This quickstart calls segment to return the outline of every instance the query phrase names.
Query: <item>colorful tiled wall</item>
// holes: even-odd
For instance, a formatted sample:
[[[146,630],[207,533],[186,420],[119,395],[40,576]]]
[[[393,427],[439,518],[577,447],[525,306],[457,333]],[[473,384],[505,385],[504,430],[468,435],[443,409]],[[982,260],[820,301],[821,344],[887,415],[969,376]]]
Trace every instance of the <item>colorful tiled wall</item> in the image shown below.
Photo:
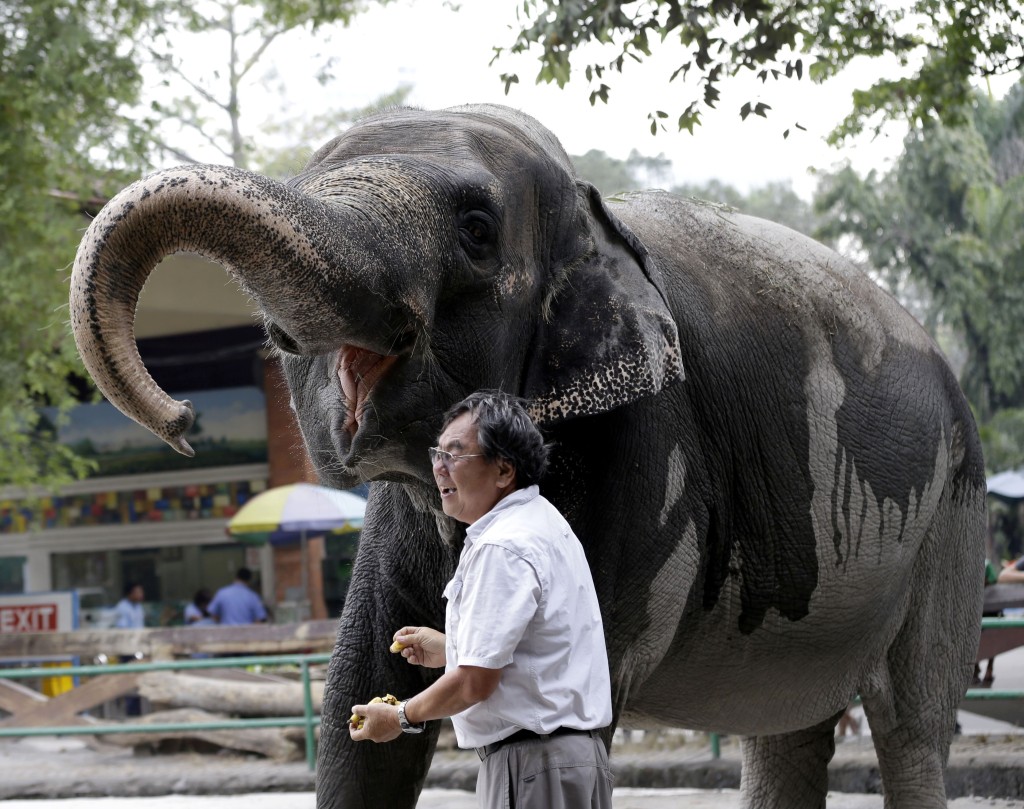
[[[267,488],[264,480],[255,480],[106,492],[43,498],[23,501],[0,501],[0,534],[14,534],[35,530],[220,518],[231,518],[250,498]]]

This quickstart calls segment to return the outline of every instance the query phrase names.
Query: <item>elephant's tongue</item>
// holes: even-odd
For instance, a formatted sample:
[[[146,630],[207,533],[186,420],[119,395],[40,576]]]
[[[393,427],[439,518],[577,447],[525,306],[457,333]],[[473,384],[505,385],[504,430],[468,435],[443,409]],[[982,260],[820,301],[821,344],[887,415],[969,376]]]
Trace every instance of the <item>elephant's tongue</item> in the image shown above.
[[[361,424],[367,400],[373,388],[398,357],[381,355],[353,346],[343,346],[339,351],[337,363],[337,373],[346,403],[346,415],[345,430],[351,435],[355,434],[357,425]]]

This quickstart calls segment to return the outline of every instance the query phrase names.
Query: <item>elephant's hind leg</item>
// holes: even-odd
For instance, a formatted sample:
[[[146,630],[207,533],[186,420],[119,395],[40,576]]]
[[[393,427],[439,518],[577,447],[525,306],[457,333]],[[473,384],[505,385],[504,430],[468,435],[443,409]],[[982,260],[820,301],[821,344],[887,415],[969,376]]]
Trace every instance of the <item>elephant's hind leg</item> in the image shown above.
[[[828,787],[828,764],[835,751],[834,730],[841,713],[812,728],[778,735],[745,738],[742,745],[741,806],[745,809],[824,809]]]
[[[907,615],[882,664],[863,684],[861,695],[878,758],[886,809],[946,809],[944,774],[960,702],[972,676],[980,633],[983,563],[981,509],[974,504],[952,506],[947,503],[929,533],[914,568]]]

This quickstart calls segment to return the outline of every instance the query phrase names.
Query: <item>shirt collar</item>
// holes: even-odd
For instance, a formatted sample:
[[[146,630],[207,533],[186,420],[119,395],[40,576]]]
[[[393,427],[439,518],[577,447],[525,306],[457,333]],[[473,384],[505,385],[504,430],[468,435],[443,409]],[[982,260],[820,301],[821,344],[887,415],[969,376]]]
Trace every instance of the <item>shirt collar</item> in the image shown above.
[[[495,504],[492,509],[468,527],[466,533],[466,543],[470,543],[488,528],[502,511],[528,502],[539,496],[539,486],[535,484],[518,490],[504,497]]]

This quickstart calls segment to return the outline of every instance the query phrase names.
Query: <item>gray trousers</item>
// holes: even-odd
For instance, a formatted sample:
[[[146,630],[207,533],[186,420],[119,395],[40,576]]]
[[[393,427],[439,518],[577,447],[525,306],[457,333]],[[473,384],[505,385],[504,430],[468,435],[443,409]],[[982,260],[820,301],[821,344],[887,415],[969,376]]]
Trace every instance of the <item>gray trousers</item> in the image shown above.
[[[479,769],[476,792],[481,809],[611,809],[612,777],[605,747],[600,738],[573,734],[513,743],[503,746],[482,761]]]

